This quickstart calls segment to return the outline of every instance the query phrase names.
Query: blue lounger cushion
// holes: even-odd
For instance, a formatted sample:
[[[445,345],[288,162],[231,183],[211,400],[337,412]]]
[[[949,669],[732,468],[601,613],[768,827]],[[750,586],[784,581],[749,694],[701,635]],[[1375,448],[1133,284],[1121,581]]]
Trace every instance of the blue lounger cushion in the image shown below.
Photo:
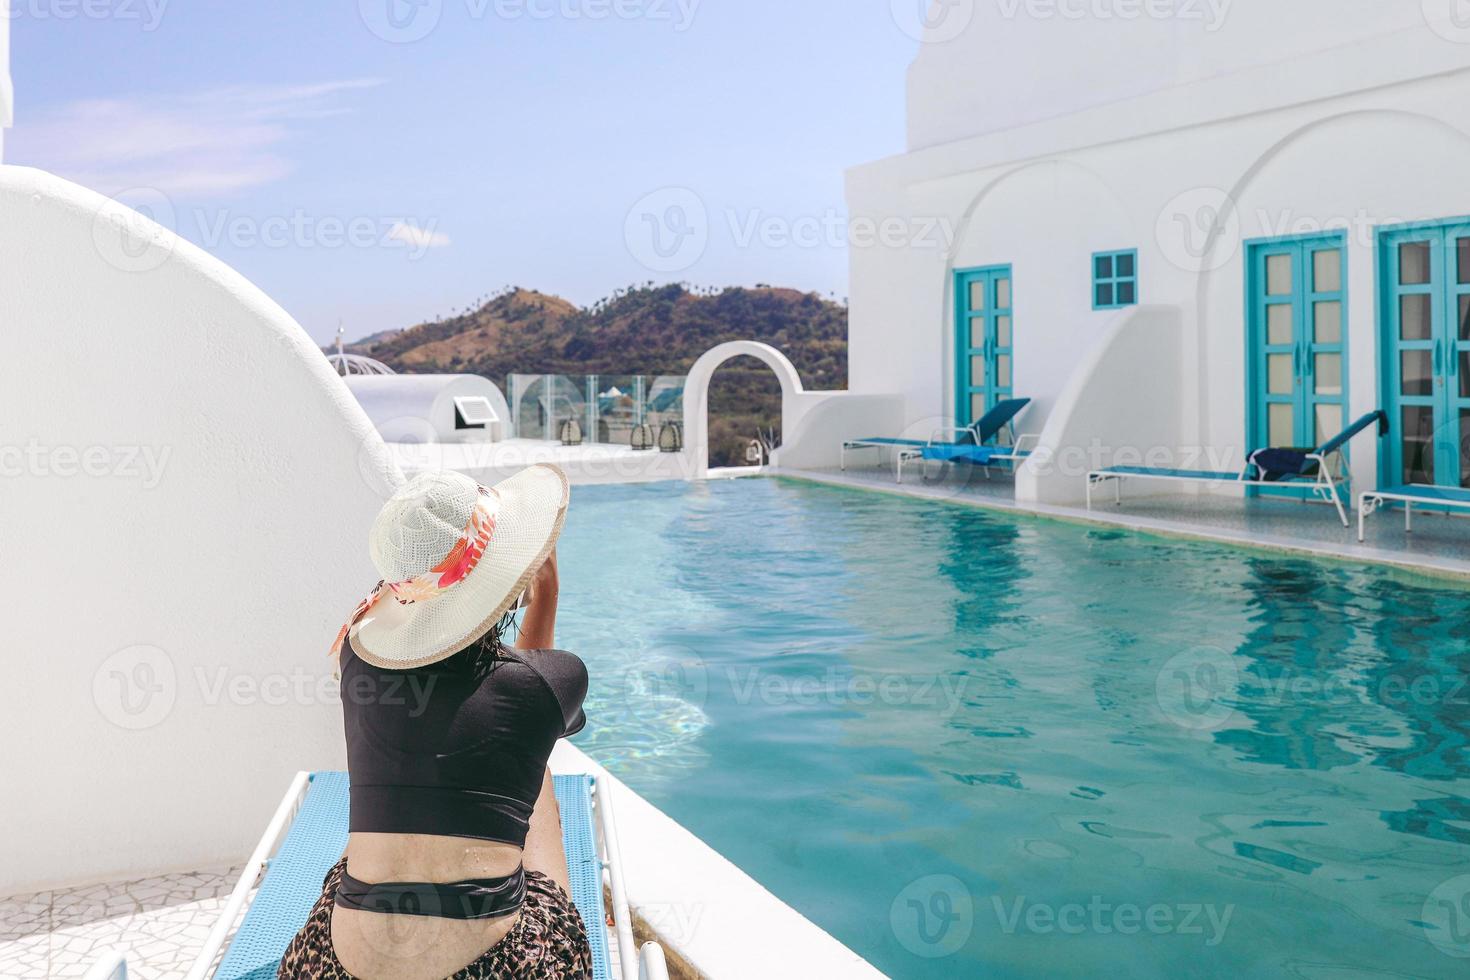
[[[287,945],[305,923],[310,910],[320,896],[324,877],[345,851],[348,831],[348,778],[345,772],[314,772],[303,803],[221,961],[214,980],[272,980]],[[601,860],[597,852],[591,795],[593,782],[590,776],[553,776],[554,791],[559,804],[573,900],[584,921],[592,953],[594,980],[611,980],[601,876]]]
[[[922,451],[922,458],[929,461],[963,462],[981,466],[989,465],[999,458],[1007,463],[1014,458],[1026,455],[1025,453],[1016,453],[1009,447],[953,445],[926,446]]]
[[[255,895],[215,974],[216,980],[268,980],[275,977],[286,946],[304,924],[312,907],[321,895],[323,881],[331,867],[342,857],[348,838],[348,781],[346,773],[322,772],[313,774],[302,805]]]

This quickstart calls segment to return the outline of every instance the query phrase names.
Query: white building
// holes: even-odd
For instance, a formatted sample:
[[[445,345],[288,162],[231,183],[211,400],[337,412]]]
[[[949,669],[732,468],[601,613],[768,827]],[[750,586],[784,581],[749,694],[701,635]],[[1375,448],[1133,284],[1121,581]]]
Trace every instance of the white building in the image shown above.
[[[1034,399],[1019,421],[1047,449],[1018,470],[1018,500],[1075,504],[1083,496],[1086,469],[1114,462],[1237,469],[1249,449],[1266,445],[1315,446],[1355,417],[1382,406],[1392,421],[1390,437],[1355,441],[1350,464],[1358,487],[1409,482],[1470,483],[1470,453],[1459,422],[1470,417],[1470,164],[1470,29],[1450,0],[1385,4],[1378,0],[1157,0],[1019,0],[1014,4],[935,3],[927,36],[908,78],[908,153],[849,170],[846,193],[853,220],[850,370],[854,394],[902,393],[905,417],[893,425],[926,436],[941,419],[966,423],[1007,393]],[[865,243],[858,228],[882,230]]]

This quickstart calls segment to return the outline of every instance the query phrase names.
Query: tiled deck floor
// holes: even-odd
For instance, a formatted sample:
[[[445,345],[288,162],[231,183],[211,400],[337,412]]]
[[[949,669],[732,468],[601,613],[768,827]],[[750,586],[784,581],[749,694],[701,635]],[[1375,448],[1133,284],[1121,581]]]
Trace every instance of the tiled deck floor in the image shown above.
[[[221,868],[51,891],[0,899],[0,978],[21,980],[82,977],[97,957],[110,947],[124,950],[128,956],[130,976],[150,980],[184,977],[217,918],[238,876],[238,869]]]
[[[924,481],[915,469],[905,471],[905,483],[896,485],[892,466],[792,472],[768,471],[780,475],[1039,514],[1074,520],[1088,520],[1161,533],[1180,534],[1258,547],[1275,548],[1364,561],[1389,563],[1428,571],[1470,576],[1470,519],[1415,511],[1413,534],[1405,534],[1402,510],[1383,510],[1368,519],[1366,542],[1357,542],[1356,511],[1349,507],[1350,528],[1344,528],[1329,504],[1281,498],[1244,498],[1239,495],[1142,495],[1139,481],[1125,485],[1122,506],[1114,505],[1111,485],[1096,490],[1095,510],[1089,511],[1082,506],[1017,505],[1011,477],[999,474],[988,481],[979,470],[954,467],[948,478]]]
[[[239,869],[220,868],[0,898],[0,980],[58,980],[82,977],[101,953],[114,947],[126,953],[130,980],[183,980],[221,912],[239,875]],[[609,952],[614,975],[618,969],[616,938],[609,929]]]

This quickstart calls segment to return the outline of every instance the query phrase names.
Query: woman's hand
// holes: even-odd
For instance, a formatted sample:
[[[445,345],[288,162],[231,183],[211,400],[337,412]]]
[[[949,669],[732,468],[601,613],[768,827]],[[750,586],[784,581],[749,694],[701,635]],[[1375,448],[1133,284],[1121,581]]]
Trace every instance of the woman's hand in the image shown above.
[[[554,649],[554,631],[559,593],[559,580],[556,553],[554,549],[536,573],[528,590],[528,603],[516,646],[522,649]]]

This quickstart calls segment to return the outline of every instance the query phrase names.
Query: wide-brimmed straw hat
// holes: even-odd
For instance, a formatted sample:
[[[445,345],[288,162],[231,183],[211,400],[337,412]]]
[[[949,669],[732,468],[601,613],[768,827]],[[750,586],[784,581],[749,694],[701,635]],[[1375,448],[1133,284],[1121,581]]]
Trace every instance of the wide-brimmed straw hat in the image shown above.
[[[370,531],[369,547],[372,560],[382,579],[340,631],[332,653],[340,654],[341,643],[351,633],[354,653],[372,665],[389,669],[414,669],[446,659],[488,633],[512,607],[551,552],[562,529],[569,500],[569,484],[563,471],[552,465],[538,463],[488,489],[462,473],[446,472],[423,474],[410,481],[383,506]]]

